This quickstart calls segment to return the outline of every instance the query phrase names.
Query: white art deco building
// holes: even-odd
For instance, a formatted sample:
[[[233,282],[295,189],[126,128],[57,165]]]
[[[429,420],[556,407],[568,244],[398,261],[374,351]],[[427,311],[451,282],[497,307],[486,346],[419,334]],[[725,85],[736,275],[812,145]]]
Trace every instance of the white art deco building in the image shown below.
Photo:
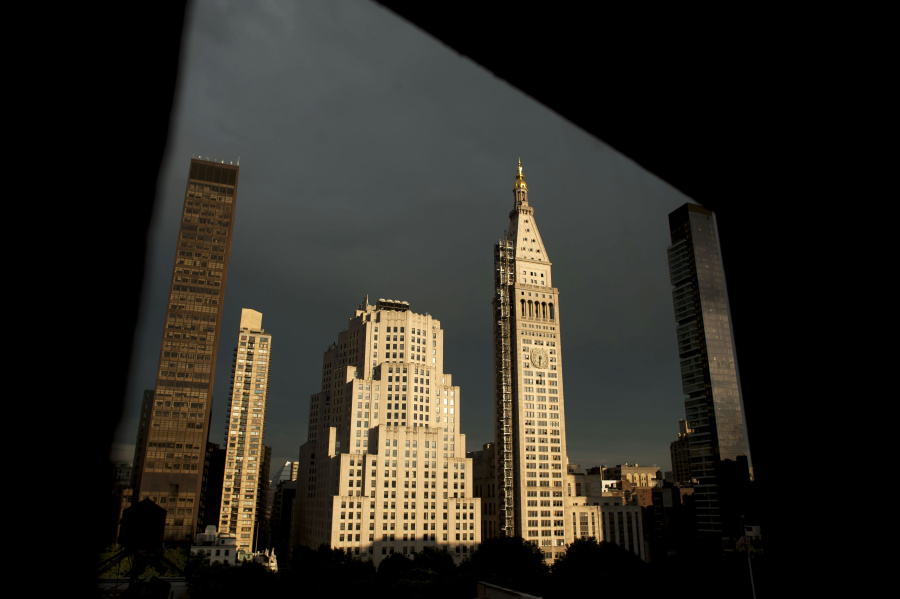
[[[461,411],[460,390],[443,368],[443,332],[439,321],[426,314],[411,313],[408,302],[380,299],[373,307],[366,298],[357,308],[346,329],[324,353],[321,391],[311,397],[308,440],[300,449],[298,502],[301,510],[296,533],[299,543],[314,548],[326,544],[378,562],[391,553],[413,554],[428,546],[447,549],[457,560],[471,553],[481,541],[480,500],[473,497],[472,460],[465,457],[465,438],[459,429]]]

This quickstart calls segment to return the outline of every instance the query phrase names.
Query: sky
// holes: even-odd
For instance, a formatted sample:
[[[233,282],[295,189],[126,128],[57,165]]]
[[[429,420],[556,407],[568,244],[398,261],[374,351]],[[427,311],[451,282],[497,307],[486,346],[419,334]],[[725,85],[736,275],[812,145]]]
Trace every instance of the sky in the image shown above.
[[[236,2],[197,0],[188,7],[173,113],[148,240],[144,287],[123,418],[117,430],[111,458],[132,461],[142,391],[154,386],[190,157],[240,162],[235,221],[217,361],[210,442],[223,443],[232,359],[242,307],[261,311],[264,329],[273,336],[266,441],[273,448],[271,477],[285,461],[296,460],[307,435],[309,397],[321,389],[322,357],[365,296],[409,301],[412,312],[430,313],[445,329],[445,369],[460,388],[461,427],[469,452],[493,440],[493,343],[492,339],[493,245],[508,228],[518,158],[522,163],[535,220],[553,266],[553,280],[559,291],[560,343],[569,462],[586,467],[630,463],[670,469],[669,447],[684,414],[666,250],[669,243],[667,214],[691,199],[467,58],[369,0]]]

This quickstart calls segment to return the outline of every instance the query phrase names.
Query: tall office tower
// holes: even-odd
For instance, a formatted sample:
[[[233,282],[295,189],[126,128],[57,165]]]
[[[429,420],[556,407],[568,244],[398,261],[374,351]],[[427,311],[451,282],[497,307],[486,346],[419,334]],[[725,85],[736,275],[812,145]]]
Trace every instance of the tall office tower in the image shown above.
[[[207,447],[202,486],[204,490],[201,497],[199,512],[199,521],[206,523],[213,523],[206,526],[218,523],[221,504],[226,461],[226,447],[216,443],[208,442]]]
[[[465,457],[465,437],[460,431],[460,390],[444,370],[443,335],[439,320],[411,312],[408,302],[381,299],[372,307],[366,298],[356,310],[347,327],[324,353],[321,391],[311,397],[308,440],[300,449],[299,500],[299,543],[316,549],[322,543],[373,559],[376,564],[391,553],[411,554],[429,546],[447,549],[457,560],[469,554],[481,541],[480,500],[473,497],[472,460]]]
[[[143,444],[141,470],[136,479],[135,502],[148,498],[167,510],[164,540],[188,544],[208,523],[200,522],[199,511],[202,494],[203,468],[208,439],[219,332],[232,234],[238,178],[238,167],[192,158],[190,167],[166,315],[152,410]]]
[[[243,308],[241,314],[239,338],[234,354],[234,364],[226,431],[226,459],[218,531],[236,534],[238,550],[254,553],[261,520],[264,514],[268,477],[267,449],[264,445],[265,421],[272,338],[261,326],[262,314],[254,310]]]
[[[685,420],[679,420],[679,434],[677,439],[670,444],[670,453],[672,465],[672,481],[680,486],[690,486],[692,483],[690,464],[690,447],[689,442],[691,429],[688,428]]]
[[[563,489],[567,462],[559,310],[559,290],[552,285],[551,263],[534,219],[534,210],[528,203],[528,191],[520,162],[514,188],[514,204],[507,233],[495,246],[495,295],[493,301],[495,385],[495,461],[496,487],[490,494],[496,496],[498,531],[491,531],[491,535],[516,536],[538,543],[549,561],[564,552],[567,539]]]
[[[723,528],[722,511],[716,473],[721,460],[736,461],[739,456],[749,456],[744,433],[741,392],[732,334],[726,288],[717,238],[715,218],[710,211],[693,204],[685,204],[668,215],[672,245],[667,249],[673,296],[687,425],[691,432],[689,436],[690,466],[691,477],[697,481],[694,488],[699,532],[720,536],[733,534],[731,524]]]

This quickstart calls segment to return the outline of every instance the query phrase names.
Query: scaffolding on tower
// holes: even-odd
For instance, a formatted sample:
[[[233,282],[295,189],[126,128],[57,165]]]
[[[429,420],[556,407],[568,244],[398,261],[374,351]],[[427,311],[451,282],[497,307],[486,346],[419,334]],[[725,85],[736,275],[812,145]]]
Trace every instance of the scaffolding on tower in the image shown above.
[[[495,244],[495,278],[496,292],[494,305],[495,347],[495,376],[496,444],[498,486],[499,526],[501,535],[511,537],[516,535],[515,526],[513,445],[512,367],[511,360],[510,317],[510,287],[515,283],[515,260],[514,247],[507,237]]]

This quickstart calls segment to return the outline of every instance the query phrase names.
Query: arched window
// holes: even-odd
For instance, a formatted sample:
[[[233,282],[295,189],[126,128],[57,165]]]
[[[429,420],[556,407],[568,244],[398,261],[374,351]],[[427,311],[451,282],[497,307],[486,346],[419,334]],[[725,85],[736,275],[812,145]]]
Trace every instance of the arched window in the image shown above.
[[[533,317],[533,303],[530,299],[528,302],[528,317],[531,318]]]
[[[549,305],[549,317],[551,321],[555,320],[555,316],[554,305],[555,304],[551,303]]]
[[[520,301],[521,305],[521,309],[520,316],[525,317],[525,300],[523,299]]]

